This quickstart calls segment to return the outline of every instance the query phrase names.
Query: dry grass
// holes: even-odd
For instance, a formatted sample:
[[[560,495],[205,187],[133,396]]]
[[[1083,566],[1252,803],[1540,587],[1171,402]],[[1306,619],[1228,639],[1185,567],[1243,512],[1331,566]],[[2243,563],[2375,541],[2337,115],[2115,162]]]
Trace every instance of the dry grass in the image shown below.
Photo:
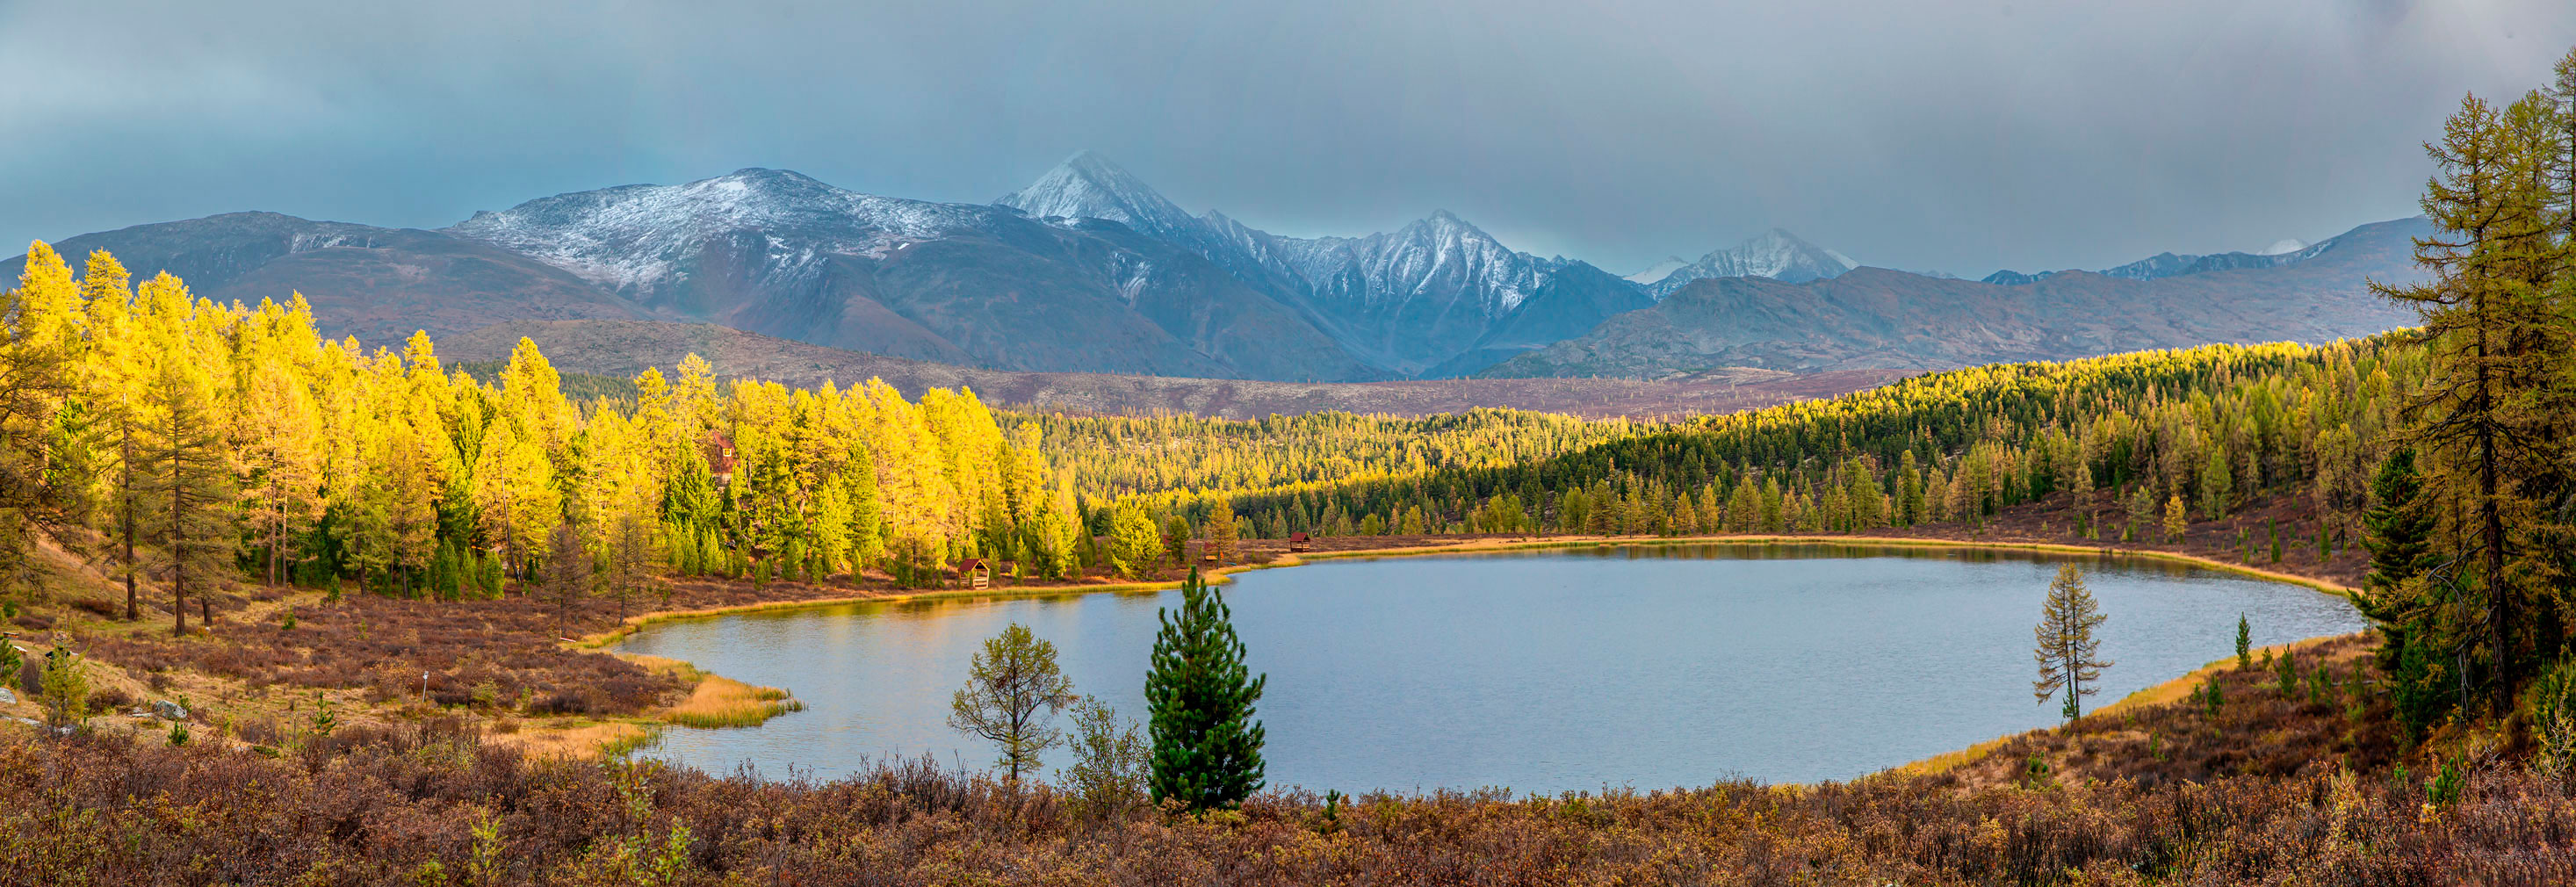
[[[652,743],[659,735],[655,726],[629,721],[580,722],[561,719],[545,719],[506,733],[487,731],[483,740],[488,744],[514,749],[531,759],[544,758],[587,760],[602,757],[616,757]]]
[[[720,676],[708,674],[701,678],[688,696],[679,703],[652,713],[656,719],[676,725],[704,728],[742,727],[756,726],[773,717],[803,709],[804,705],[779,688],[756,686]]]
[[[2256,652],[2254,668],[2239,669],[2232,657],[2173,682],[2150,688],[2062,727],[2031,731],[1909,766],[1905,773],[1935,775],[1971,788],[2021,784],[2037,777],[2050,784],[2127,781],[2149,786],[2203,782],[2237,776],[2284,778],[2317,766],[2366,773],[2384,771],[2405,757],[2390,719],[2391,711],[2369,653],[2376,640],[2366,633],[2290,644],[2299,678],[2296,686],[2284,693],[2264,654],[2283,655],[2282,646]],[[2212,711],[2195,691],[2213,681],[2221,690],[2222,703]]]
[[[0,876],[8,884],[571,885],[648,884],[689,887],[759,884],[1155,884],[1299,885],[1830,884],[2563,884],[2576,875],[2576,804],[2567,783],[2504,764],[2471,770],[2454,805],[2427,810],[2424,779],[2312,757],[2291,774],[2246,773],[2190,782],[2075,777],[1981,784],[1959,777],[1883,777],[1791,790],[1738,781],[1672,792],[1615,791],[1517,799],[1495,791],[1361,796],[1330,810],[1312,794],[1269,791],[1208,817],[1166,816],[1142,805],[1117,814],[1079,806],[1043,782],[1014,785],[916,760],[884,763],[830,782],[726,778],[655,765],[533,759],[434,723],[410,730],[357,730],[275,757],[195,745],[178,749],[102,735],[53,740],[0,726]]]

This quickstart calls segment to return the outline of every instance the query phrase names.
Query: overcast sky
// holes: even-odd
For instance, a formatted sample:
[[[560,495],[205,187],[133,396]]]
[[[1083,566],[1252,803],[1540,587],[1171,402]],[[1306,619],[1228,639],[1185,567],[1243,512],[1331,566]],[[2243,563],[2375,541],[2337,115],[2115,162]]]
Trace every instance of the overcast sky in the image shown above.
[[[0,0],[0,194],[0,240],[11,243],[250,208],[377,225],[436,227],[538,196],[637,182],[680,182],[754,165],[795,169],[850,190],[980,203],[1015,189],[1079,148],[1101,151],[1194,212],[1211,208],[1281,234],[1368,233],[1447,207],[1523,250],[1584,258],[1620,274],[1674,253],[1690,257],[1776,225],[1875,265],[1977,276],[1996,268],[2103,267],[2157,252],[2248,250],[2410,214],[2428,168],[2419,147],[2464,93],[2517,94],[2544,81],[2551,61],[2576,43],[2576,4],[2563,0],[2167,0],[2137,3],[1808,0],[1756,4],[1635,0],[1543,5],[1497,0],[1291,0],[1265,3],[910,0],[903,2],[166,2]]]

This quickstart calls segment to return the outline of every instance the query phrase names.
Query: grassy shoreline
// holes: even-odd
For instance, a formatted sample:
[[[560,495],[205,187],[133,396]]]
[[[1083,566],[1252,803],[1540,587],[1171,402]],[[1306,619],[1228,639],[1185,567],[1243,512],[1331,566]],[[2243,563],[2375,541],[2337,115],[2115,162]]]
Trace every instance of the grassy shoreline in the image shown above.
[[[1644,547],[1701,544],[1826,544],[2054,553],[2171,562],[2262,580],[2302,586],[2321,593],[2348,597],[2353,589],[2328,580],[2235,564],[2178,552],[2048,543],[1871,536],[1755,534],[1672,537],[1612,536],[1570,536],[1515,540],[1486,539],[1450,545],[1404,546],[1285,554],[1267,563],[1232,564],[1202,571],[1213,583],[1226,584],[1234,573],[1299,566],[1316,561],[1491,553],[1585,547]],[[619,627],[573,639],[572,646],[596,648],[612,644],[655,624],[747,614],[824,608],[866,603],[900,603],[931,600],[975,598],[1008,599],[1172,590],[1182,583],[1176,580],[1093,584],[1079,584],[936,590],[777,601],[698,609],[648,612],[627,617]]]

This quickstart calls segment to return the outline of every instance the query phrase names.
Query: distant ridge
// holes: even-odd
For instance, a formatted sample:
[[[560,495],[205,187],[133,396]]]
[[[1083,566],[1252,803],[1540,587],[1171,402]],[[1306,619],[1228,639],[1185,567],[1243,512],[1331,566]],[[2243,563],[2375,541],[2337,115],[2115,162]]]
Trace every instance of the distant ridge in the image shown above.
[[[1866,267],[1832,278],[1794,285],[1751,276],[1695,280],[1649,309],[1623,314],[1578,337],[1508,360],[1478,374],[1484,377],[1662,377],[1712,366],[1749,366],[1800,372],[1868,367],[1938,370],[1991,362],[2069,359],[2124,351],[2226,342],[2319,341],[2368,335],[2411,324],[2414,314],[2374,296],[2369,282],[2405,283],[2423,278],[2411,261],[2412,238],[2429,231],[2421,217],[2367,225],[2304,251],[2306,260],[2130,279],[2074,270],[2009,284],[1962,281]]]

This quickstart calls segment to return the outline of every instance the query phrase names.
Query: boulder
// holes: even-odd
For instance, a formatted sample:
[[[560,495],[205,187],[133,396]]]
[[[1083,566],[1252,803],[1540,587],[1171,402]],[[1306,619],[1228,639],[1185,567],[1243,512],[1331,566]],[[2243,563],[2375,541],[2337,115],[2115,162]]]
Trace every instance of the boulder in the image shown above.
[[[170,721],[186,721],[189,713],[183,706],[168,700],[157,700],[152,705],[152,714],[160,719]]]

